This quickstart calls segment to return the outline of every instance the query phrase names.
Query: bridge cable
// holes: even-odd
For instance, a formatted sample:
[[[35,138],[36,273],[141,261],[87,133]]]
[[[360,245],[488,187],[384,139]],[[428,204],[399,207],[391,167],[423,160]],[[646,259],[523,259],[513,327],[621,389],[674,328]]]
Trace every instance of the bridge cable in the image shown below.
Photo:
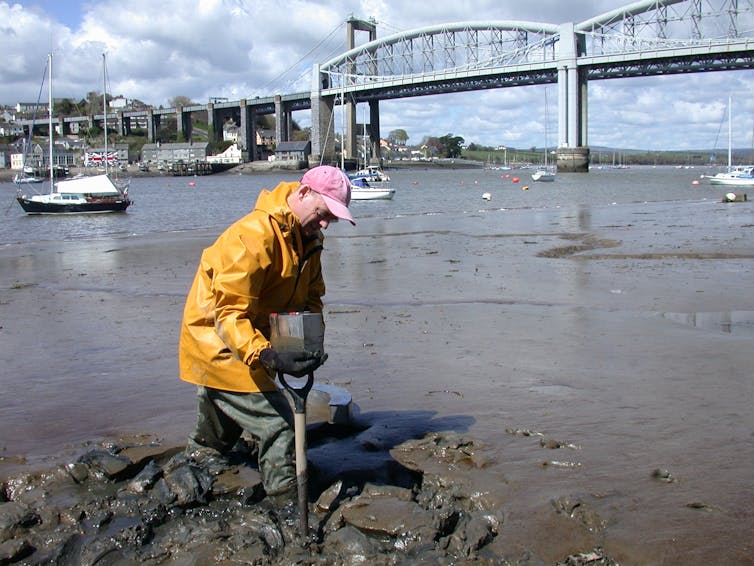
[[[282,72],[262,86],[259,90],[263,90],[265,89],[295,68],[324,43],[330,39],[343,25],[342,21],[323,39],[295,62]],[[308,71],[306,73],[302,73],[299,78],[303,77]]]

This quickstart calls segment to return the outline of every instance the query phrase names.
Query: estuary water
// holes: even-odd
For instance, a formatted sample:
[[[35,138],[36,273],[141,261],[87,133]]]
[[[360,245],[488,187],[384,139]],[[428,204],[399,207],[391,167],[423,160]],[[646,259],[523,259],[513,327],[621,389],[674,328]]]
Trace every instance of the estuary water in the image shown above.
[[[533,170],[410,169],[389,171],[397,192],[393,201],[359,201],[352,204],[356,218],[389,218],[433,214],[455,214],[500,209],[548,209],[589,205],[605,205],[646,202],[716,200],[722,196],[721,190],[705,184],[691,185],[704,172],[700,169],[643,167],[627,169],[596,169],[587,174],[561,174],[555,183],[534,183],[529,176]],[[279,181],[300,179],[300,173],[277,173],[228,174],[198,177],[139,177],[132,179],[129,193],[134,202],[125,215],[78,215],[54,219],[43,216],[26,216],[13,198],[16,186],[11,183],[0,183],[0,244],[40,241],[86,239],[202,229],[217,229],[228,225],[252,207],[260,189],[274,187]],[[490,201],[483,200],[482,195],[488,191],[492,197]]]
[[[752,202],[720,203],[724,189],[697,182],[702,170],[644,167],[559,175],[555,183],[531,183],[530,171],[405,169],[389,171],[397,191],[392,201],[354,201],[351,206],[358,226],[338,222],[327,229],[323,256],[327,360],[315,379],[348,389],[363,418],[371,423],[369,446],[336,442],[310,448],[311,461],[347,474],[361,469],[404,440],[446,430],[468,435],[489,447],[489,463],[469,470],[480,491],[498,498],[502,526],[490,549],[497,556],[521,564],[530,551],[548,563],[599,546],[622,564],[752,564],[754,397],[754,214]],[[260,190],[301,176],[294,173],[134,178],[129,192],[135,203],[125,215],[26,216],[14,200],[15,186],[0,183],[0,472],[20,463],[41,464],[78,451],[89,442],[130,433],[156,434],[166,443],[182,444],[194,423],[194,389],[177,378],[177,342],[183,304],[201,252],[226,226],[250,210]]]

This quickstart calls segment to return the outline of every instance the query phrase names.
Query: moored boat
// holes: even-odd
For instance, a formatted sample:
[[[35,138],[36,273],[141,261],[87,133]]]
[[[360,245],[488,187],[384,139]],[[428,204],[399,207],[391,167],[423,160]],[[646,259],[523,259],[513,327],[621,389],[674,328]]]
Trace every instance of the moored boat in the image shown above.
[[[36,195],[18,195],[17,200],[25,212],[32,214],[88,213],[124,212],[132,202],[127,195],[127,188],[121,188],[116,185],[109,176],[104,174],[57,182],[49,193]]]
[[[36,194],[28,195],[19,191],[16,200],[27,214],[46,214],[124,212],[131,203],[127,195],[128,185],[117,185],[107,173],[103,174],[55,182],[54,167],[50,167],[49,192],[45,194]],[[52,53],[48,58],[49,88],[49,163],[54,164],[52,112]]]
[[[711,185],[742,186],[754,186],[754,165],[746,165],[744,166],[734,166],[729,171],[718,173],[712,176],[706,177]]]

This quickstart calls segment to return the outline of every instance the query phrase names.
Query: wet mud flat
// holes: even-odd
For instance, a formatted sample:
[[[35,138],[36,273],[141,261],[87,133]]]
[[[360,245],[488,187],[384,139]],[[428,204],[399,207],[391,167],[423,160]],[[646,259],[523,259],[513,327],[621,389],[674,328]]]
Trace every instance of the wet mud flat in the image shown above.
[[[242,440],[226,458],[197,458],[178,447],[168,448],[147,437],[124,439],[90,448],[78,458],[48,471],[11,475],[0,487],[0,562],[19,564],[242,564],[501,564],[501,558],[488,550],[504,523],[503,502],[494,492],[480,490],[468,473],[486,469],[495,455],[471,439],[452,433],[436,433],[395,446],[387,453],[374,445],[382,442],[367,423],[354,422],[346,432],[341,426],[322,425],[309,436],[316,443],[332,436],[353,438],[349,453],[365,453],[370,464],[356,469],[338,466],[317,467],[309,481],[314,497],[308,512],[309,533],[301,533],[297,502],[286,503],[266,497],[254,462],[254,444]],[[553,501],[553,515],[572,517],[587,532],[601,527],[601,517],[582,500]],[[561,565],[618,565],[587,535],[581,541],[586,551],[562,557]],[[515,562],[521,564],[543,564],[542,559],[529,552]]]
[[[333,225],[325,242],[327,348],[330,357],[314,379],[348,389],[360,409],[357,430],[311,432],[308,456],[317,472],[311,497],[314,541],[300,560],[346,563],[347,547],[355,559],[367,553],[376,564],[406,562],[521,564],[585,563],[656,564],[752,564],[749,526],[754,519],[750,468],[754,458],[751,349],[754,332],[754,221],[750,203],[710,203],[656,204],[549,211],[500,211],[360,221],[354,231]],[[231,471],[248,489],[225,487],[217,475],[180,459],[181,446],[194,421],[194,391],[176,378],[177,331],[184,298],[201,250],[214,234],[194,232],[104,241],[31,244],[0,249],[0,306],[4,395],[1,400],[0,477],[5,483],[3,508],[19,519],[3,519],[3,548],[20,563],[32,563],[44,529],[66,528],[79,534],[67,547],[104,562],[140,558],[171,561],[160,545],[202,558],[203,521],[233,517],[221,531],[229,561],[241,560],[243,544],[232,535],[246,523],[259,525],[271,542],[246,548],[250,556],[286,564],[299,560],[294,521],[252,487],[253,458]],[[122,442],[125,433],[154,440],[153,455],[133,458],[126,476],[106,477],[89,449],[118,458],[144,442]],[[119,510],[126,509],[150,536],[129,536]],[[205,494],[192,504],[177,477],[193,478]],[[332,512],[318,510],[317,501],[341,479]],[[165,523],[160,508],[151,514],[123,504],[123,498],[171,510]],[[155,484],[136,494],[127,487],[146,469]],[[361,506],[382,522],[376,532],[355,516]],[[382,489],[390,502],[365,503]],[[388,524],[397,517],[420,534]],[[177,524],[183,536],[158,538]],[[60,522],[44,513],[45,508],[59,509]],[[73,504],[85,512],[66,516]]]

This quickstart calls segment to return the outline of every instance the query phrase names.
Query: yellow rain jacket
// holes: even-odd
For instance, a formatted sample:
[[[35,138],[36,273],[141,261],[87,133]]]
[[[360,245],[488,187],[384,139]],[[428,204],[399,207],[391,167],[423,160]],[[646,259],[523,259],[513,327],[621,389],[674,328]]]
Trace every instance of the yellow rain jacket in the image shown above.
[[[185,304],[179,347],[180,379],[202,386],[236,392],[254,392],[275,390],[274,376],[270,377],[258,359],[259,352],[269,347],[269,314],[273,312],[309,311],[322,312],[325,287],[321,270],[320,255],[323,237],[321,232],[307,241],[303,241],[298,220],[287,204],[286,197],[298,188],[299,182],[280,183],[273,191],[264,190],[259,196],[253,211],[233,224],[209,247],[203,251],[199,266]]]

